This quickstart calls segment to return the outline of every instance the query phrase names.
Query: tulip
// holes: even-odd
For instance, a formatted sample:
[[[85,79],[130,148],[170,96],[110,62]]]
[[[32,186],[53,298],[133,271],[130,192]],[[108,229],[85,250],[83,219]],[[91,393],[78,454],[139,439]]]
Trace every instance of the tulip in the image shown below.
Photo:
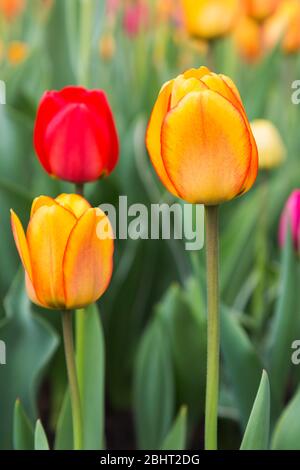
[[[191,35],[207,39],[212,39],[227,34],[233,27],[236,19],[240,11],[240,0],[182,0],[183,13],[187,30]]]
[[[7,20],[11,20],[20,15],[24,10],[26,5],[25,0],[0,0],[0,11],[4,16]]]
[[[279,232],[279,243],[282,248],[285,243],[288,231],[290,229],[292,239],[296,252],[300,254],[300,189],[297,189],[292,192],[287,201],[283,211],[280,219]]]
[[[244,2],[247,14],[255,19],[259,21],[263,21],[264,20],[275,12],[281,0],[244,0]]]
[[[34,131],[34,144],[36,152],[43,167],[49,174],[61,179],[79,184],[95,180],[110,173],[115,168],[118,158],[118,139],[113,117],[110,107],[105,94],[102,90],[94,90],[90,91],[82,87],[69,86],[59,91],[49,91],[44,94],[38,108]]]
[[[110,281],[113,263],[113,235],[109,221],[105,214],[98,208],[91,208],[89,203],[83,197],[73,194],[62,194],[55,199],[45,196],[40,196],[33,201],[29,223],[25,234],[21,222],[15,213],[11,210],[11,220],[14,239],[25,271],[26,285],[28,295],[33,302],[46,308],[67,310],[79,308],[95,302],[105,291]]]
[[[242,57],[249,61],[255,61],[259,59],[262,55],[263,49],[262,38],[262,34],[260,25],[252,18],[248,16],[242,16],[237,23],[233,32],[233,36],[236,46]]]
[[[20,64],[25,61],[28,55],[28,45],[22,42],[18,41],[13,41],[8,45],[7,54],[8,61],[11,65],[16,66]]]
[[[231,79],[225,76],[212,73],[205,66],[198,69],[192,69],[165,84],[161,89],[150,119],[147,131],[146,142],[152,163],[162,182],[171,193],[191,203],[201,203],[207,205],[217,205],[243,194],[250,189],[256,179],[258,163],[257,148],[239,93]]]
[[[137,0],[131,3],[125,7],[123,22],[124,29],[128,36],[133,37],[137,36],[142,30],[146,28],[149,18],[149,9],[147,5],[144,0]]]
[[[259,168],[264,169],[269,169],[274,168],[280,165],[285,160],[286,154],[286,149],[279,132],[275,126],[269,121],[261,119],[256,119],[251,124],[251,128],[258,147]]]
[[[266,20],[263,31],[265,47],[268,49],[273,48],[280,41],[282,41],[282,48],[284,52],[289,53],[297,52],[300,48],[300,30],[299,26],[300,22],[300,4],[299,0],[285,0],[272,16]]]

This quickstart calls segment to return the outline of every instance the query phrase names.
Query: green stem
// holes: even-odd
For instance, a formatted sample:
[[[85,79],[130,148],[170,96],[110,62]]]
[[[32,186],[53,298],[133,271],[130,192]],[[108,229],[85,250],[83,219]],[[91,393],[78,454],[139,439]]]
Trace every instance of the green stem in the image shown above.
[[[76,194],[81,195],[79,196],[84,196],[84,183],[76,183],[75,186],[75,190]]]
[[[207,275],[207,319],[208,323],[207,336],[207,372],[206,395],[205,426],[205,450],[217,450],[217,430],[218,408],[219,380],[220,331],[219,308],[219,245],[218,222],[218,206],[205,206],[206,220],[206,253]]]
[[[73,425],[74,445],[74,450],[81,450],[83,446],[83,431],[80,398],[78,382],[76,369],[74,349],[73,339],[72,318],[72,312],[67,310],[62,313],[63,332],[66,363],[68,376],[71,401]]]
[[[91,52],[92,32],[93,13],[94,7],[94,0],[81,0],[80,21],[80,30],[79,34],[80,36],[79,53],[78,76],[78,81],[80,85],[85,86],[89,86],[89,76],[90,56]]]

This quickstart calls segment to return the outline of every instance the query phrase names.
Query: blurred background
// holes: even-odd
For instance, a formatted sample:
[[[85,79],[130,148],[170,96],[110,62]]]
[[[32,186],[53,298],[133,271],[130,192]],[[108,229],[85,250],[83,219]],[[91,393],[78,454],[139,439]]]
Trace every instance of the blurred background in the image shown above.
[[[295,273],[299,269],[297,256],[288,270],[290,281],[284,284],[281,274],[284,267],[278,242],[278,225],[281,212],[291,191],[300,186],[300,105],[292,103],[292,83],[300,77],[300,4],[299,0],[255,1],[103,0],[91,1],[92,15],[82,18],[82,0],[0,0],[0,79],[6,83],[6,105],[0,105],[0,310],[0,339],[7,343],[7,364],[0,367],[0,448],[11,448],[14,402],[19,397],[30,419],[41,416],[50,443],[54,446],[54,430],[60,418],[66,387],[66,376],[61,338],[59,312],[42,310],[27,303],[18,271],[20,264],[11,233],[8,210],[13,207],[26,225],[32,199],[41,194],[55,196],[64,191],[74,192],[73,186],[50,178],[41,167],[34,153],[32,139],[36,109],[44,91],[84,82],[89,88],[104,88],[114,111],[122,152],[117,168],[109,178],[85,186],[85,196],[95,206],[105,202],[118,205],[118,195],[128,195],[128,204],[137,202],[147,204],[172,200],[155,175],[147,155],[144,142],[145,130],[154,102],[163,83],[188,68],[206,65],[216,72],[229,75],[239,88],[249,120],[266,119],[271,121],[281,136],[282,153],[276,161],[261,168],[254,188],[244,197],[225,204],[221,211],[221,281],[223,313],[222,326],[222,372],[220,406],[220,448],[238,448],[256,393],[263,367],[268,369],[275,392],[272,415],[272,429],[299,386],[300,370],[290,362],[290,343],[300,337],[299,299]],[[203,416],[206,358],[205,257],[203,252],[187,252],[181,240],[117,240],[114,273],[111,285],[99,304],[105,339],[105,424],[106,444],[109,449],[160,448],[178,413],[187,413],[187,448],[203,449]],[[280,293],[283,289],[289,301],[280,309]],[[56,448],[63,448],[66,444],[56,438]],[[273,354],[275,344],[282,349]],[[285,447],[280,440],[274,446]]]

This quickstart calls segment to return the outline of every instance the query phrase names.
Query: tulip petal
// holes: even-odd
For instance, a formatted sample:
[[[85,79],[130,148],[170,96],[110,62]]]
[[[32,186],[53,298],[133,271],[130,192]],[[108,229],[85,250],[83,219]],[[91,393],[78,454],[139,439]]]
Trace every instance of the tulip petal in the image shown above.
[[[32,270],[30,257],[28,245],[23,227],[20,220],[13,210],[11,210],[11,222],[13,234],[17,249],[23,265],[25,270],[28,274],[28,275],[32,280]]]
[[[175,107],[179,102],[182,98],[192,91],[201,91],[208,88],[203,82],[198,79],[193,77],[189,78],[185,78],[183,75],[179,75],[174,81],[171,98],[171,108]]]
[[[105,120],[101,115],[97,116],[89,110],[85,104],[72,103],[68,105],[52,119],[46,130],[45,143],[49,157],[51,173],[63,179],[74,182],[92,181],[101,176],[106,170],[108,162],[109,142],[109,132]]]
[[[65,297],[63,279],[62,263],[66,245],[72,229],[76,222],[75,216],[69,211],[58,204],[50,206],[42,206],[35,212],[29,223],[27,231],[27,238],[31,261],[32,269],[32,282],[37,296],[40,302],[50,308],[65,308]]]
[[[165,169],[161,154],[161,132],[162,124],[166,114],[168,111],[171,97],[171,93],[173,85],[173,81],[166,84],[161,90],[153,109],[148,126],[146,137],[146,143],[151,161],[158,175],[162,182],[173,195],[178,196],[178,193],[170,179]]]
[[[87,211],[91,206],[86,199],[79,195],[75,194],[66,194],[64,193],[56,197],[55,201],[65,208],[66,209],[70,210],[75,216],[78,220],[83,214],[83,213]]]
[[[183,76],[187,79],[188,78],[196,78],[200,80],[206,75],[211,73],[210,69],[204,66],[202,66],[197,69],[193,68],[192,68],[184,72]]]
[[[251,144],[247,127],[243,116],[229,101],[213,91],[207,90],[200,92],[192,92],[180,101],[179,105],[167,114],[162,129],[162,155],[168,175],[182,198],[193,203],[201,203],[212,205],[229,200],[239,193],[242,183],[246,179],[251,157]]]
[[[84,214],[78,221],[69,238],[65,253],[63,265],[65,290],[66,296],[66,305],[68,309],[84,306],[97,300],[105,291],[111,278],[113,262],[113,235],[109,221],[106,215],[99,209],[92,208],[87,210]],[[108,236],[104,239],[101,239],[99,230],[102,226]]]
[[[42,304],[38,298],[33,285],[27,273],[25,271],[25,282],[27,294],[31,301],[37,305],[40,306],[47,308],[47,305]]]
[[[45,206],[51,206],[56,204],[55,200],[53,198],[46,196],[39,196],[34,199],[31,208],[31,213],[30,217],[32,217],[39,208]]]

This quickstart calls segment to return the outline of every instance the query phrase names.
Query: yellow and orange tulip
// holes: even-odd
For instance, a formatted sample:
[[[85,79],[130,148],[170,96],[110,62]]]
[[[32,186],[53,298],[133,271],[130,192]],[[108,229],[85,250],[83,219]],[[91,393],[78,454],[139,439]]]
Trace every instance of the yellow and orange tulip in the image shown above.
[[[284,0],[274,14],[266,20],[263,31],[264,35],[264,42],[267,49],[273,48],[280,41],[282,41],[282,48],[285,53],[293,53],[300,50],[300,0]]]
[[[237,18],[240,12],[240,0],[182,0],[182,4],[184,19],[186,27],[190,35],[206,39],[212,39],[227,34],[232,29]]]
[[[110,281],[113,263],[113,233],[107,216],[98,208],[91,208],[90,204],[81,196],[73,194],[62,194],[55,199],[45,196],[40,196],[33,201],[29,223],[25,234],[21,222],[15,213],[11,210],[11,219],[13,234],[18,251],[25,270],[27,292],[31,300],[38,305],[52,309],[73,309],[82,307],[96,301],[105,291]]]
[[[279,4],[281,0],[244,0],[245,8],[248,15],[259,21],[262,21],[274,13]]]
[[[261,58],[263,51],[263,44],[261,26],[253,18],[246,16],[242,16],[237,23],[233,33],[233,38],[236,46],[240,54],[244,58],[249,61],[255,61]]]
[[[164,185],[171,193],[191,203],[202,203],[206,205],[215,205],[232,199],[248,191],[256,180],[258,163],[257,147],[238,91],[231,79],[223,75],[214,74],[204,66],[199,69],[191,69],[167,83],[162,87],[154,107],[147,130],[146,143],[153,166]]]

